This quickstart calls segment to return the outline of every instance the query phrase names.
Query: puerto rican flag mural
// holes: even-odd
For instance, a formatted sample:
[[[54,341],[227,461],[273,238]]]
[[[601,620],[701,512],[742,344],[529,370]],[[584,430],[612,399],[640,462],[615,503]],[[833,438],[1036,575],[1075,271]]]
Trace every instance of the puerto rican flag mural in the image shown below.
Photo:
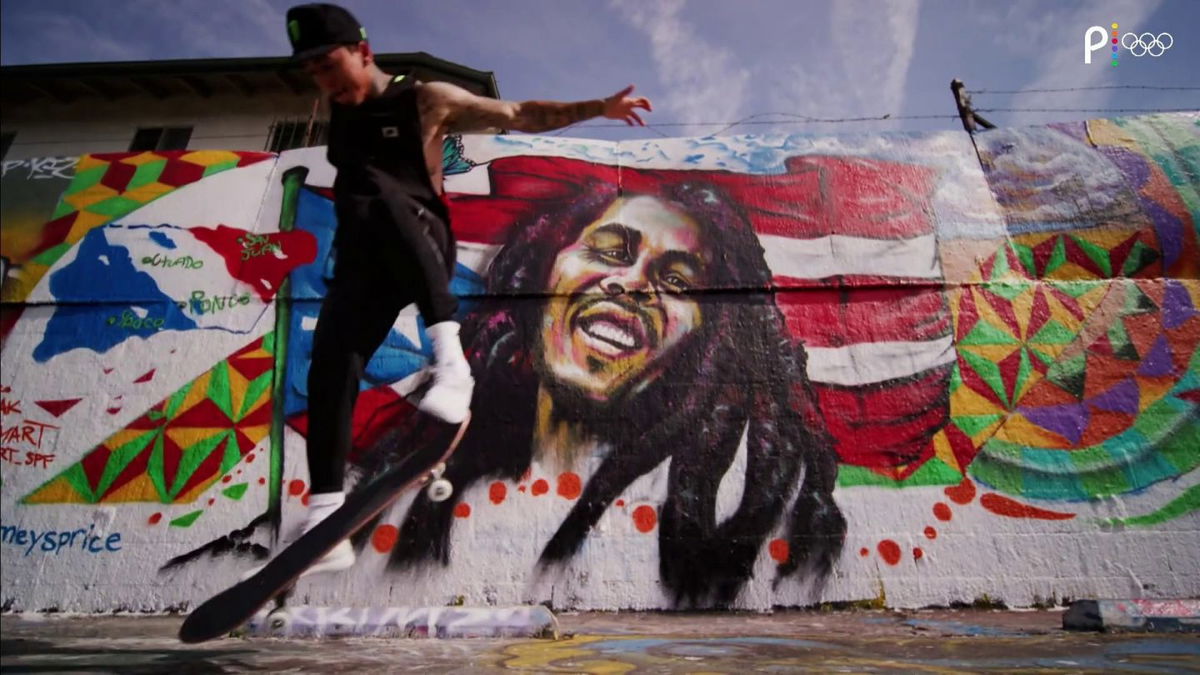
[[[619,184],[623,193],[636,194],[657,184],[700,181],[717,187],[739,205],[757,234],[773,279],[773,293],[791,334],[807,351],[807,370],[840,461],[885,479],[904,480],[935,455],[933,438],[949,421],[948,387],[955,358],[950,314],[943,287],[931,201],[937,172],[925,166],[864,158],[803,155],[786,159],[782,173],[754,173],[692,169],[647,169],[555,156],[520,155],[500,157],[474,167],[457,155],[447,159],[448,200],[459,251],[453,291],[466,296],[481,293],[488,262],[516,225],[557,208],[577,194],[588,179]],[[410,307],[369,365],[355,416],[355,449],[363,450],[408,411],[405,395],[430,353],[418,315]],[[306,430],[305,391],[311,336],[329,264],[311,266],[293,275],[294,293],[313,302],[297,302],[292,320],[287,411],[289,421],[301,434]],[[329,190],[310,186],[301,194],[295,226],[313,233],[321,245],[317,260],[326,260],[335,222]]]

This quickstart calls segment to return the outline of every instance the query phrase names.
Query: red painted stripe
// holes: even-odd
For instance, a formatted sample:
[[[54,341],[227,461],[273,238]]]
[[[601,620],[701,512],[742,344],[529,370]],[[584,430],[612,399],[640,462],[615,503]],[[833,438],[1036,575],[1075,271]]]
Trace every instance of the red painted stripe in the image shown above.
[[[931,340],[948,335],[952,332],[951,316],[941,289],[893,287],[851,288],[812,288],[777,292],[776,300],[791,334],[811,346],[826,347],[839,347],[851,344],[885,341],[915,342]]]
[[[934,232],[929,202],[936,180],[936,172],[924,166],[867,159],[818,156],[793,157],[786,162],[786,174],[750,174],[730,172],[622,167],[556,157],[515,156],[493,160],[487,169],[490,181],[490,195],[450,194],[452,220],[457,236],[466,241],[497,243],[503,239],[503,233],[513,222],[552,210],[578,196],[590,183],[620,184],[624,194],[660,194],[664,188],[686,182],[703,182],[713,185],[741,207],[755,231],[764,234],[802,238],[814,238],[834,234],[881,239],[906,239]]]
[[[891,423],[901,418],[917,415],[929,409],[947,407],[948,385],[953,363],[921,372],[912,378],[860,386],[840,386],[813,382],[813,389],[818,394],[825,417],[846,420],[847,424],[858,426]]]
[[[949,422],[947,388],[950,366],[930,370],[921,375],[883,386],[839,387],[813,383],[813,387],[827,428],[835,440],[835,448],[842,462],[872,468],[885,468],[907,464],[932,456],[932,436]]]
[[[1075,518],[1076,514],[1046,510],[1018,502],[1010,498],[992,493],[986,493],[980,499],[980,504],[988,510],[999,515],[1015,518],[1026,518],[1052,520],[1063,520]]]

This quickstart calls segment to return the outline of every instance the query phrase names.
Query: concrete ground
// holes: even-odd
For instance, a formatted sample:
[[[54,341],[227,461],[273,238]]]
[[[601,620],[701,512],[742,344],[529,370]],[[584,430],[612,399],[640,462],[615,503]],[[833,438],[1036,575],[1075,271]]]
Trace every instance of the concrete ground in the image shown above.
[[[0,673],[158,673],[303,672],[608,673],[885,672],[930,673],[992,672],[1027,673],[1127,672],[1132,673],[1200,672],[1200,634],[1110,634],[1063,632],[1060,611],[1015,612],[976,610],[931,610],[904,612],[880,611],[741,613],[560,613],[561,639],[382,639],[292,640],[227,638],[199,645],[183,645],[174,638],[182,617],[114,616],[49,617],[12,615],[0,617]]]

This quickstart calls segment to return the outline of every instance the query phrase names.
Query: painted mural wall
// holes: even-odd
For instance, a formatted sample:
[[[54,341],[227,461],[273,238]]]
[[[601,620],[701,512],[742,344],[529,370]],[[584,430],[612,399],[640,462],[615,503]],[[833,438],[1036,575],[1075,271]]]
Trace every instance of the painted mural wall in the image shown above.
[[[774,607],[865,600],[906,607],[990,599],[1018,606],[1085,596],[1197,596],[1200,590],[1200,242],[1200,114],[1176,114],[966,133],[709,137],[614,143],[531,136],[468,137],[447,142],[444,156],[459,257],[453,287],[461,300],[464,343],[478,382],[474,422],[447,472],[458,489],[446,503],[409,494],[356,538],[361,557],[353,571],[300,583],[305,602],[335,606],[547,603],[556,608]],[[293,536],[309,496],[305,456],[308,363],[314,324],[335,258],[331,168],[316,148],[274,154],[220,151],[103,154],[4,162],[0,502],[3,610],[103,611],[185,609],[231,583]],[[408,308],[365,370],[347,488],[352,490],[419,443],[407,401],[431,352],[414,308]]]

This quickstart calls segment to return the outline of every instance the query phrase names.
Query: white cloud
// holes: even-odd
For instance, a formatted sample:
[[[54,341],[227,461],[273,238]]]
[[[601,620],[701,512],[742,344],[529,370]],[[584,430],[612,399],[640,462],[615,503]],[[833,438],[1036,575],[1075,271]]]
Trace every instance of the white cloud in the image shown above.
[[[778,64],[763,64],[762,77],[780,82],[764,97],[769,109],[798,116],[824,118],[869,117],[900,113],[904,106],[910,65],[912,61],[917,33],[920,5],[912,2],[879,2],[875,0],[839,0],[831,5],[826,52],[833,57],[784,68],[782,77],[775,72],[779,70]],[[888,121],[854,128],[865,131],[897,128],[898,122]],[[827,133],[841,129],[821,124],[815,124],[801,129],[817,133]],[[795,130],[796,126],[791,124],[780,128]],[[766,127],[760,127],[753,132],[763,131]]]
[[[739,65],[732,51],[703,39],[692,24],[682,17],[683,0],[611,0],[611,6],[629,23],[649,37],[651,52],[665,96],[655,105],[686,123],[734,120],[744,114],[751,78],[749,70]],[[688,130],[687,135],[704,132],[703,127]]]
[[[1031,78],[1020,85],[1019,89],[1064,89],[1106,85],[1114,79],[1103,51],[1095,53],[1092,64],[1083,64],[1083,41],[1086,28],[1095,25],[1106,26],[1114,21],[1135,30],[1147,26],[1147,20],[1161,5],[1161,0],[1112,0],[1100,7],[1090,4],[1073,7],[1065,7],[1032,0],[1005,6],[1002,13],[994,3],[980,3],[972,8],[983,22],[997,28],[993,33],[997,43],[1018,54],[1031,58],[1038,67]],[[1009,107],[1018,109],[1093,108],[1110,108],[1117,95],[1115,89],[1065,92],[1034,92],[1014,95]],[[1048,113],[1016,112],[1006,119],[1008,125],[1043,124]],[[1103,113],[1088,113],[1081,117],[1101,117]],[[1064,115],[1049,113],[1060,119]]]
[[[47,61],[45,55],[51,55],[53,61],[86,61],[103,60],[118,61],[144,58],[145,54],[125,43],[114,39],[100,32],[80,18],[60,13],[38,11],[30,14],[22,20],[23,35],[13,37],[13,44],[22,47],[21,51],[28,49],[30,53],[12,54],[5,50],[5,65],[12,63],[35,63]]]

